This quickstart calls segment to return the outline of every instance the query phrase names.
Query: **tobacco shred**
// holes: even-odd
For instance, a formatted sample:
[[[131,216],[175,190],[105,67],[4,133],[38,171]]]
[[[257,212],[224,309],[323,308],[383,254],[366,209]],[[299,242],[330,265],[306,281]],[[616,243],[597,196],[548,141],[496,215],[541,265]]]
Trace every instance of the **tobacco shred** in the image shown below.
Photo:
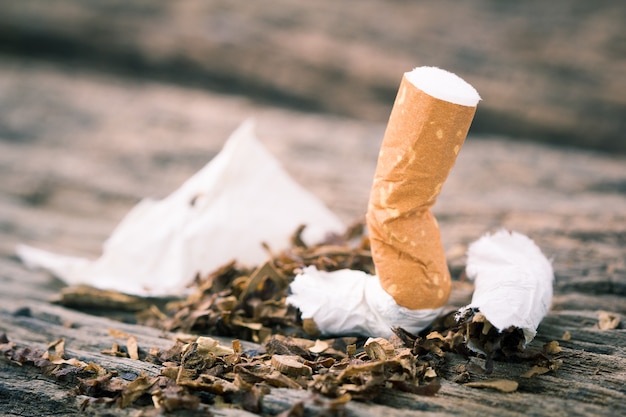
[[[469,310],[456,321],[452,314],[440,318],[425,334],[415,335],[401,328],[393,328],[394,334],[389,340],[379,338],[368,340],[352,337],[321,339],[314,323],[301,319],[298,310],[285,302],[290,282],[300,269],[312,265],[326,271],[348,268],[372,273],[374,269],[363,223],[357,223],[342,236],[332,235],[319,245],[307,247],[301,239],[302,226],[294,233],[291,249],[275,254],[268,248],[269,261],[256,268],[247,268],[232,262],[205,276],[197,276],[187,299],[169,302],[163,309],[151,304],[137,315],[137,322],[165,330],[194,334],[226,336],[233,339],[232,346],[224,346],[208,336],[185,342],[179,340],[169,349],[141,349],[132,335],[114,333],[127,339],[126,346],[115,345],[101,353],[151,362],[161,366],[160,376],[140,375],[130,379],[94,364],[65,358],[64,340],[51,343],[45,352],[14,345],[4,334],[0,334],[0,355],[15,364],[37,366],[46,375],[75,383],[74,393],[89,397],[81,405],[82,410],[94,403],[115,404],[120,407],[140,407],[169,412],[181,409],[206,410],[210,407],[236,406],[254,413],[261,413],[262,398],[273,387],[312,391],[313,395],[284,411],[280,416],[303,416],[306,404],[320,409],[320,415],[342,415],[349,401],[371,401],[390,389],[425,396],[436,396],[441,386],[438,379],[446,372],[452,372],[451,380],[471,387],[492,388],[507,392],[517,389],[516,381],[470,381],[475,377],[492,373],[494,361],[527,361],[532,367],[520,377],[528,378],[557,370],[562,361],[550,357],[560,352],[557,341],[546,345],[544,351],[530,351],[523,348],[523,336],[519,328],[497,332],[477,310]],[[446,368],[447,353],[485,357],[484,370],[463,366],[451,370]],[[85,304],[79,294],[94,295],[81,286],[80,291],[65,290],[57,302],[77,306]],[[262,344],[264,351],[244,351],[239,340],[247,340]],[[98,291],[99,306],[117,305],[125,298],[116,296],[109,304]],[[128,310],[144,304],[133,298]]]

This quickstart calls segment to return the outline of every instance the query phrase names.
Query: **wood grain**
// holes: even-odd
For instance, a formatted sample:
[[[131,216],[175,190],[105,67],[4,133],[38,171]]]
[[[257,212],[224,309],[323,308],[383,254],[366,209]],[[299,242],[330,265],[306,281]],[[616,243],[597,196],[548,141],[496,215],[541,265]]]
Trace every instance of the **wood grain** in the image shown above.
[[[154,365],[100,354],[116,340],[107,331],[114,327],[136,337],[140,349],[173,344],[173,335],[140,326],[125,324],[51,305],[48,301],[63,285],[42,272],[27,271],[14,257],[14,244],[26,243],[64,253],[98,257],[100,246],[123,215],[142,197],[164,197],[216,154],[230,132],[245,118],[255,116],[260,138],[300,183],[314,192],[347,222],[363,217],[384,125],[334,116],[310,114],[261,105],[247,99],[148,81],[142,82],[18,58],[0,60],[0,272],[0,328],[15,344],[37,348],[64,336],[68,352],[119,371],[157,373]],[[385,391],[376,403],[349,403],[347,415],[417,415],[425,412],[435,415],[473,414],[510,416],[573,415],[595,416],[624,414],[626,395],[626,329],[598,330],[598,309],[625,316],[626,270],[626,165],[622,157],[513,141],[501,136],[481,136],[471,133],[435,207],[455,283],[449,308],[467,303],[472,286],[461,280],[465,248],[483,233],[505,227],[530,235],[554,262],[556,281],[553,309],[540,327],[532,348],[557,339],[563,348],[563,366],[556,372],[525,379],[519,376],[527,370],[524,364],[496,362],[492,377],[514,379],[521,385],[517,392],[509,394],[471,388],[452,382],[454,365],[469,363],[465,358],[449,355],[448,372],[441,378],[442,388],[435,398]],[[68,395],[69,387],[42,376],[36,368],[19,367],[0,359],[0,413],[11,415],[78,415],[78,400]],[[279,413],[301,400],[312,414],[319,408],[308,393],[276,389],[263,399],[264,414]],[[89,408],[91,415],[132,415],[131,410],[98,409]],[[250,414],[239,410],[216,410],[217,415],[245,416]],[[562,340],[567,331],[572,339]],[[478,358],[469,362],[483,365]]]

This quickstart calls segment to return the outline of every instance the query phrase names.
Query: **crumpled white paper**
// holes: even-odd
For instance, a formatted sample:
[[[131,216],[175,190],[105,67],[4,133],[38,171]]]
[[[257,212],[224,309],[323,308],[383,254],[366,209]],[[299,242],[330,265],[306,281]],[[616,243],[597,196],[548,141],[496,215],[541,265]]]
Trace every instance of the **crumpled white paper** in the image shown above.
[[[296,276],[290,287],[291,294],[286,302],[299,308],[303,319],[313,319],[319,330],[326,335],[343,335],[347,334],[389,338],[393,333],[391,327],[399,326],[412,333],[417,333],[427,327],[440,313],[442,309],[410,310],[398,305],[393,298],[381,287],[378,277],[361,271],[346,269],[331,272],[319,271],[313,266],[309,266]]]
[[[551,263],[532,240],[523,234],[502,230],[492,234],[488,234],[471,244],[468,250],[468,257],[466,269],[467,276],[476,283],[471,303],[462,309],[460,314],[470,308],[477,308],[494,327],[500,331],[513,327],[522,329],[527,344],[535,337],[537,328],[550,309],[553,292],[554,273]]]
[[[147,199],[142,201],[129,212],[105,243],[101,257],[93,261],[82,258],[59,255],[23,245],[18,246],[17,253],[26,265],[46,269],[70,284],[82,284],[144,296],[181,295],[197,273],[207,273],[234,259],[244,264],[254,265],[262,263],[268,256],[260,243],[265,242],[273,249],[280,250],[288,247],[290,237],[299,225],[307,224],[302,238],[309,244],[318,242],[329,232],[342,233],[345,229],[342,223],[319,199],[296,183],[255,137],[253,123],[249,121],[243,123],[230,137],[220,153],[201,170],[165,199],[158,201]]]

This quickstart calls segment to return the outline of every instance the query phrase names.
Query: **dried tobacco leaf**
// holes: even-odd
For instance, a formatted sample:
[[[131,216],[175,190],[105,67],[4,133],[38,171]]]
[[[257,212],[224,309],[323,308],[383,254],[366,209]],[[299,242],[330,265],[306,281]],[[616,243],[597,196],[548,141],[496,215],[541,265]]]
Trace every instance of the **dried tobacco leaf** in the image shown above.
[[[152,392],[152,401],[155,407],[162,409],[169,413],[183,409],[189,409],[194,410],[199,408],[200,404],[200,398],[187,392],[184,388],[173,384],[168,384],[167,386],[157,389]]]
[[[125,351],[121,350],[121,348],[119,344],[115,343],[114,342],[111,348],[112,349],[102,350],[101,352],[102,354],[114,356],[119,357],[129,357],[128,353]]]
[[[151,302],[145,298],[130,295],[115,291],[98,289],[87,285],[78,285],[65,287],[61,289],[60,293],[52,302],[66,306],[81,309],[102,309],[134,312],[150,308]]]
[[[388,340],[371,339],[368,345],[370,350],[345,359],[331,366],[328,371],[313,376],[312,389],[324,395],[334,397],[346,394],[357,400],[370,400],[375,398],[389,386],[404,391],[424,395],[431,395],[439,389],[436,381],[426,387],[420,383],[426,378],[425,373],[428,366],[413,355],[409,349],[401,347],[396,349]],[[369,357],[369,360],[359,359]],[[374,357],[378,359],[370,359]]]
[[[384,360],[391,356],[395,354],[395,349],[393,345],[387,340],[379,337],[380,338],[370,338],[365,342],[364,347],[365,350],[370,359],[375,360],[379,359]]]
[[[469,382],[469,381],[471,377],[470,373],[467,371],[463,371],[457,375],[454,378],[453,376],[452,382],[459,383],[464,383]]]
[[[562,352],[563,350],[559,345],[558,341],[550,341],[552,342],[545,343],[543,346],[543,351],[547,354],[554,355]]]
[[[202,337],[198,337],[196,341],[198,353],[202,355],[210,355],[221,356],[232,355],[236,351],[229,347],[222,345],[216,340],[212,338],[208,337],[204,337],[200,336]]]
[[[598,328],[601,330],[610,330],[618,328],[620,323],[620,317],[618,314],[605,311],[598,311]]]
[[[265,394],[264,390],[256,386],[251,386],[245,389],[242,389],[241,402],[243,409],[255,413],[261,413],[261,405],[262,399]]]
[[[541,366],[533,366],[532,368],[520,375],[520,377],[526,378],[530,378],[536,375],[542,375],[548,372],[550,372],[550,368],[545,367]]]
[[[65,339],[61,338],[51,343],[47,346],[48,351],[54,348],[56,356],[62,359],[66,359],[65,354]]]
[[[314,342],[306,339],[294,338],[287,338],[276,335],[271,338],[265,345],[266,352],[270,355],[279,355],[298,356],[307,359],[314,359],[309,349],[314,346]]]
[[[346,403],[352,400],[368,401],[391,389],[422,395],[435,395],[441,386],[436,376],[445,374],[447,352],[485,356],[487,373],[495,360],[527,361],[539,369],[557,370],[562,361],[548,356],[558,353],[555,346],[548,345],[543,352],[524,350],[522,334],[514,329],[499,332],[476,310],[471,310],[457,323],[452,314],[442,317],[428,333],[412,334],[401,328],[395,328],[391,339],[343,337],[322,340],[314,323],[301,318],[296,308],[286,305],[289,283],[301,268],[311,265],[326,271],[344,268],[358,269],[370,273],[374,270],[362,223],[342,236],[332,236],[319,245],[307,247],[300,238],[303,228],[295,231],[292,248],[276,254],[266,247],[271,259],[257,268],[247,268],[232,262],[205,276],[197,276],[190,295],[186,299],[170,302],[162,312],[154,303],[137,317],[142,323],[166,330],[226,336],[233,338],[232,347],[222,345],[214,338],[203,336],[184,337],[168,349],[152,348],[147,355],[141,354],[134,338],[126,333],[110,330],[111,336],[126,339],[126,347],[116,344],[104,353],[147,361],[162,366],[159,377],[140,376],[129,382],[115,372],[64,359],[64,344],[60,341],[51,344],[47,356],[24,349],[17,349],[6,340],[0,347],[4,356],[17,363],[33,363],[49,374],[61,378],[77,376],[77,392],[124,406],[152,404],[165,410],[196,409],[210,403],[214,408],[233,404],[255,413],[259,412],[262,398],[270,387],[311,390],[314,394],[282,414],[296,416],[304,414],[305,404],[311,402],[329,415],[342,412]],[[486,374],[485,370],[467,366],[459,370],[453,381],[476,387],[496,389],[507,392],[517,389],[515,380],[468,382],[473,374]],[[255,341],[264,345],[260,352],[243,350],[239,339]]]
[[[156,382],[158,378],[149,378],[145,375],[142,375],[122,388],[121,392],[120,405],[121,409],[127,407],[138,399],[142,396],[149,393],[149,391]]]
[[[436,380],[434,380],[425,385],[416,385],[408,383],[403,381],[393,382],[393,387],[401,391],[423,396],[433,396],[437,394],[441,387],[441,384]]]
[[[305,388],[302,384],[298,383],[298,381],[288,377],[278,371],[273,371],[265,377],[264,382],[271,386],[280,388],[301,389]]]
[[[486,358],[486,371],[489,373],[493,371],[493,360],[517,358],[523,356],[525,351],[524,344],[524,335],[521,329],[513,327],[499,331],[494,327],[489,322],[476,308],[465,310],[463,316],[457,317],[459,324],[459,329],[463,331],[463,344],[456,347],[469,350],[468,354],[470,353],[484,355]]]
[[[271,360],[271,365],[277,370],[281,373],[286,375],[290,377],[297,377],[301,376],[308,377],[312,375],[312,368],[303,363],[303,359],[299,356],[276,355],[272,355]]]
[[[256,269],[245,268],[232,261],[205,277],[197,277],[194,284],[195,290],[186,300],[170,303],[167,307],[167,319],[163,320],[162,313],[152,306],[137,317],[145,324],[171,331],[200,332],[232,337],[261,343],[273,335],[279,334],[303,337],[320,334],[312,322],[302,321],[296,308],[285,304],[290,282],[299,270],[312,264],[324,270],[349,268],[373,272],[373,267],[367,238],[357,235],[363,231],[363,224],[348,229],[344,236],[333,235],[319,245],[308,247],[298,238],[304,228],[299,228],[292,239],[294,246],[276,255],[267,247],[271,259]]]
[[[517,390],[519,385],[516,381],[505,379],[497,379],[499,380],[494,380],[471,382],[463,384],[465,386],[475,388],[481,388],[492,389],[507,393],[513,392]]]
[[[137,345],[136,337],[132,336],[128,338],[126,346],[127,347],[128,355],[131,359],[138,360],[139,360],[138,345]]]
[[[321,340],[317,339],[314,345],[309,348],[309,351],[314,354],[318,354],[322,353],[327,350],[330,346],[328,342]]]

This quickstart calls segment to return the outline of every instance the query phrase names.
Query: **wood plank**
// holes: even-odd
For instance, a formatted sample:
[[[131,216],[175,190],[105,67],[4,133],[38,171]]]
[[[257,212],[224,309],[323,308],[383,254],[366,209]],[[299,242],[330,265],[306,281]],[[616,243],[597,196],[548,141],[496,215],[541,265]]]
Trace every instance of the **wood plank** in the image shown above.
[[[107,332],[110,326],[136,336],[140,348],[171,346],[174,336],[150,328],[117,322],[52,305],[48,301],[63,285],[46,274],[27,270],[14,258],[14,244],[27,243],[61,252],[96,257],[103,242],[117,222],[142,196],[164,197],[216,153],[232,129],[247,116],[257,115],[259,137],[301,184],[315,192],[347,222],[363,216],[382,132],[381,124],[259,106],[247,100],[154,83],[138,84],[131,80],[86,72],[68,74],[61,68],[32,61],[0,61],[0,113],[13,133],[0,132],[0,330],[18,345],[40,348],[63,336],[69,353],[123,372],[159,372],[152,364],[101,355],[116,340]],[[415,415],[425,412],[437,415],[469,414],[500,415],[618,415],[624,411],[626,371],[626,329],[598,330],[598,309],[624,315],[626,201],[621,184],[626,184],[624,158],[471,135],[435,208],[454,277],[461,278],[466,246],[485,232],[508,227],[530,235],[553,260],[557,278],[554,308],[542,324],[531,348],[556,339],[564,349],[562,367],[556,372],[525,379],[519,376],[528,369],[524,363],[496,363],[493,377],[514,379],[521,384],[518,392],[507,394],[471,388],[452,382],[457,364],[485,365],[480,359],[448,355],[440,392],[434,398],[386,391],[373,403],[350,402],[347,415]],[[70,389],[28,367],[18,367],[0,359],[0,397],[0,413],[77,415],[79,400],[66,396]],[[264,414],[281,412],[302,400],[311,414],[320,408],[308,392],[275,389],[262,400]],[[471,292],[471,284],[457,280],[449,308],[465,305]],[[129,410],[92,409],[92,415],[129,415]],[[247,415],[242,411],[219,410],[217,415]],[[473,374],[474,381],[486,379],[485,375]],[[562,340],[566,330],[572,339]]]
[[[469,388],[450,381],[457,373],[456,366],[472,364],[484,368],[484,359],[470,358],[448,353],[441,392],[435,397],[422,397],[394,391],[384,391],[374,404],[351,403],[347,410],[349,415],[375,416],[384,411],[390,415],[417,415],[418,411],[440,412],[444,415],[481,412],[490,415],[545,415],[545,410],[567,410],[572,415],[602,415],[608,412],[622,410],[626,395],[626,330],[601,331],[594,328],[597,317],[591,313],[569,311],[549,314],[540,327],[538,337],[531,346],[536,348],[546,341],[559,340],[563,350],[563,365],[554,373],[526,379],[519,376],[530,368],[524,363],[495,363],[494,372],[488,376],[473,375],[479,380],[505,378],[519,381],[520,387],[516,394],[507,394]],[[120,373],[158,375],[160,367],[146,362],[100,354],[114,343],[123,344],[125,340],[109,335],[110,328],[136,337],[139,347],[145,351],[152,347],[168,348],[172,346],[175,336],[147,327],[126,324],[69,310],[61,307],[35,301],[15,300],[2,296],[3,310],[1,314],[2,330],[8,333],[16,344],[44,350],[48,342],[62,338],[66,339],[67,355],[88,362],[95,362],[110,370],[116,370]],[[310,393],[284,389],[277,389],[263,399],[264,412],[271,414],[285,410],[300,400],[312,411],[319,407],[311,398]],[[5,381],[2,390],[9,393],[15,391],[22,392],[25,397],[29,390],[37,388],[26,382],[37,372],[2,362],[2,375],[15,375],[21,383]],[[40,392],[51,396],[45,400],[71,411],[75,406],[52,379],[39,378]],[[566,330],[572,335],[568,342],[561,339]],[[244,349],[256,348],[253,344],[244,343]],[[229,343],[228,339],[221,338],[222,343]],[[29,388],[25,393],[24,384]]]

